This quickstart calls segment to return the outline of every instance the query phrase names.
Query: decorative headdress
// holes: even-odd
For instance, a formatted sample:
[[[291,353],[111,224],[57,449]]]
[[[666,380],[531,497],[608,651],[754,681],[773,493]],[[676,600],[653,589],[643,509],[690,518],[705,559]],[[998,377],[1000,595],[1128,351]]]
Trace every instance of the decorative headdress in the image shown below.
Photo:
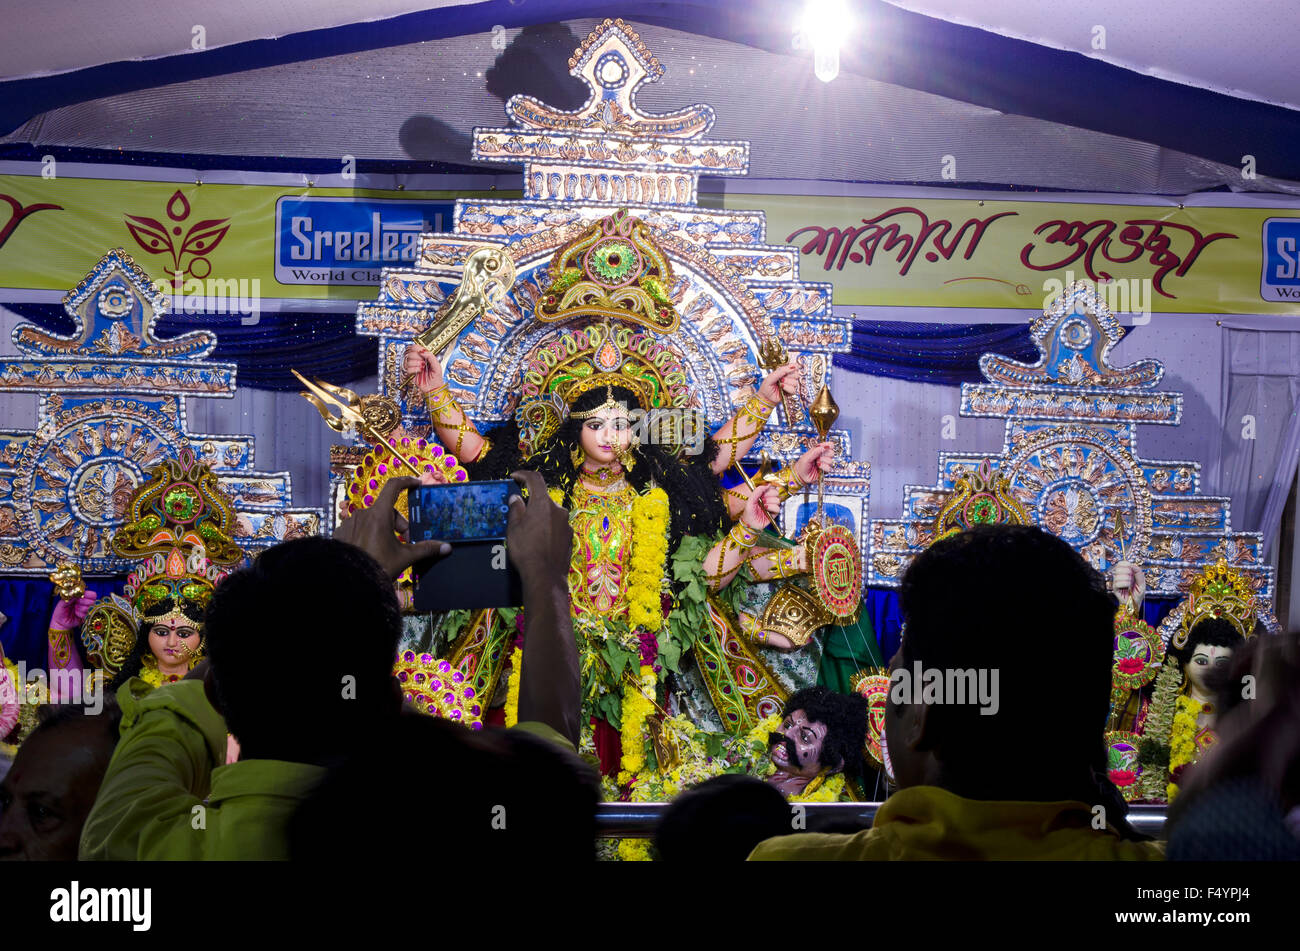
[[[650,226],[621,209],[589,227],[576,239],[558,250],[552,259],[549,269],[551,284],[544,292],[534,314],[541,323],[557,323],[584,316],[616,319],[641,325],[659,333],[673,333],[681,322],[669,294],[675,281],[670,261],[653,239]]]
[[[685,367],[671,349],[647,332],[608,321],[564,332],[542,344],[529,355],[523,366],[522,397],[515,413],[520,432],[520,446],[526,458],[541,447],[557,432],[573,404],[586,392],[617,387],[632,391],[641,410],[686,408],[690,400]]]
[[[1216,564],[1205,569],[1192,580],[1181,621],[1171,640],[1171,646],[1179,650],[1186,646],[1191,632],[1197,623],[1206,618],[1218,618],[1226,620],[1245,638],[1254,634],[1257,607],[1255,591],[1244,573],[1230,566],[1221,558]]]
[[[127,521],[114,533],[110,546],[116,555],[141,561],[128,577],[124,592],[141,624],[152,624],[177,617],[199,624],[217,583],[230,567],[243,559],[243,553],[231,538],[235,515],[230,501],[221,491],[209,467],[197,461],[191,448],[185,447],[177,460],[166,460],[151,471],[150,479],[133,494]]]
[[[954,489],[939,511],[934,524],[933,538],[935,542],[969,529],[978,524],[1010,524],[1014,525],[1033,524],[1023,506],[1012,496],[1010,483],[1007,477],[993,471],[990,460],[985,457],[975,472],[968,471],[955,480]]]

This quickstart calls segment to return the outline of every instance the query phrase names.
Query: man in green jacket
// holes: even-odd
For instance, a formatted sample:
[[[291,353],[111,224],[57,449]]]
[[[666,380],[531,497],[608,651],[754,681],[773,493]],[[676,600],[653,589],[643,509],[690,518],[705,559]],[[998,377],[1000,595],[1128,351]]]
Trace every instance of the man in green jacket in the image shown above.
[[[344,521],[333,539],[308,538],[275,546],[218,585],[205,621],[210,665],[196,667],[191,678],[146,692],[133,680],[118,691],[123,710],[122,736],[81,837],[82,860],[185,859],[287,859],[287,825],[300,803],[318,786],[328,770],[393,723],[401,710],[400,693],[391,672],[402,625],[392,581],[409,565],[448,553],[449,547],[437,540],[407,544],[394,534],[406,528],[393,506],[399,492],[418,484],[416,479],[392,478],[373,506]],[[507,547],[523,581],[532,674],[558,678],[560,690],[521,684],[520,718],[536,721],[576,745],[578,709],[575,657],[564,585],[570,538],[565,512],[550,501],[540,476],[525,472],[517,477],[530,488],[529,504],[513,501]],[[240,742],[240,761],[225,766],[227,730]]]

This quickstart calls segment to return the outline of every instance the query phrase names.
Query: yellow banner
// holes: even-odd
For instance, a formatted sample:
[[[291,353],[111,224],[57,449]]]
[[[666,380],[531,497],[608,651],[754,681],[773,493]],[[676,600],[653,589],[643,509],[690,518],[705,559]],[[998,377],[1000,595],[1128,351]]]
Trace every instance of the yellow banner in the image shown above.
[[[203,184],[105,179],[0,175],[0,288],[46,291],[67,291],[111,248],[122,247],[156,280],[227,280],[258,281],[263,298],[373,300],[381,267],[408,264],[414,259],[415,239],[422,230],[451,230],[454,198],[499,196],[499,192],[391,191],[264,184]]]
[[[936,197],[918,188],[916,198],[899,189],[886,198],[729,194],[701,196],[702,204],[766,212],[768,243],[798,246],[804,279],[831,281],[837,305],[1039,309],[1069,278],[1090,279],[1108,293],[1114,309],[1137,313],[1300,314],[1300,202],[1279,198],[1260,208],[1255,197],[1222,196],[1222,204],[1135,204],[1066,200],[1034,201],[997,197]],[[32,300],[42,292],[66,292],[110,248],[123,247],[157,280],[257,281],[261,298],[373,300],[381,267],[410,263],[420,231],[450,231],[455,198],[511,198],[505,191],[385,191],[269,183],[203,184],[101,178],[0,174],[0,300]]]
[[[724,200],[727,209],[762,208],[767,214],[767,242],[799,246],[803,279],[832,281],[836,305],[1002,308],[1038,308],[1070,277],[1113,285],[1109,296],[1130,312],[1300,314],[1300,201],[1274,207],[1149,205],[979,198],[768,196],[729,193]]]

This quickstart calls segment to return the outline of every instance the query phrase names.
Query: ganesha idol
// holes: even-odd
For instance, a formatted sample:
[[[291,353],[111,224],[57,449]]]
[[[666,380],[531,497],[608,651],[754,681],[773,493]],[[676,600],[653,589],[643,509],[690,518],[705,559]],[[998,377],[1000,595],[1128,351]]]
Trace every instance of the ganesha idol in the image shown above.
[[[568,573],[572,621],[579,647],[585,750],[596,755],[607,775],[617,775],[626,743],[641,747],[641,737],[627,735],[645,719],[624,717],[628,705],[653,712],[649,725],[687,715],[709,729],[738,737],[782,711],[790,691],[772,672],[770,650],[793,652],[805,648],[827,616],[810,609],[803,625],[790,623],[791,612],[766,613],[768,583],[780,584],[786,600],[813,600],[812,593],[786,581],[808,573],[811,545],[791,544],[773,530],[772,517],[785,499],[812,486],[833,463],[833,444],[817,441],[782,470],[726,489],[721,478],[750,451],[780,401],[800,391],[797,364],[774,367],[739,410],[718,425],[705,419],[675,336],[681,318],[666,289],[675,285],[671,263],[645,223],[620,211],[595,223],[556,253],[530,321],[541,333],[524,335],[532,349],[519,358],[518,398],[512,416],[486,430],[474,422],[453,396],[436,353],[415,342],[403,354],[408,383],[424,398],[432,425],[425,444],[440,445],[473,480],[501,479],[517,469],[534,469],[544,477],[554,500],[568,510],[574,538]],[[441,656],[408,652],[399,664],[399,677],[468,686],[477,702],[467,706],[458,692],[451,710],[443,710],[441,697],[412,691],[421,707],[480,726],[486,713],[483,700],[517,695],[521,628],[514,611],[483,610],[466,613]],[[371,466],[349,489],[349,501],[382,485]],[[505,721],[513,723],[515,703],[505,702]],[[860,563],[851,608],[860,602]]]

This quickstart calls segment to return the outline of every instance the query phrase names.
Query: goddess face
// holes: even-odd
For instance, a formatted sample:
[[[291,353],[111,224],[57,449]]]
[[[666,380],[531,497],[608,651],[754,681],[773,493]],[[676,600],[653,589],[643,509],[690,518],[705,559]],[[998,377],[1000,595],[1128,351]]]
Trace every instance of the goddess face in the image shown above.
[[[200,633],[193,623],[182,618],[169,618],[152,625],[149,636],[149,647],[158,663],[159,669],[165,675],[183,675],[189,670],[191,657],[198,651],[200,640]]]
[[[1215,686],[1212,681],[1216,677],[1220,679],[1226,672],[1233,650],[1231,646],[1196,644],[1191,657],[1185,667],[1184,673],[1192,690],[1201,695],[1214,694]]]
[[[821,754],[827,731],[826,725],[819,721],[810,721],[804,710],[796,710],[787,713],[779,729],[769,736],[770,754],[773,763],[779,771],[810,778],[816,777],[821,769]]]
[[[587,461],[596,466],[608,466],[617,461],[619,454],[630,444],[631,430],[630,420],[624,410],[610,409],[583,421],[580,437],[580,444]]]

